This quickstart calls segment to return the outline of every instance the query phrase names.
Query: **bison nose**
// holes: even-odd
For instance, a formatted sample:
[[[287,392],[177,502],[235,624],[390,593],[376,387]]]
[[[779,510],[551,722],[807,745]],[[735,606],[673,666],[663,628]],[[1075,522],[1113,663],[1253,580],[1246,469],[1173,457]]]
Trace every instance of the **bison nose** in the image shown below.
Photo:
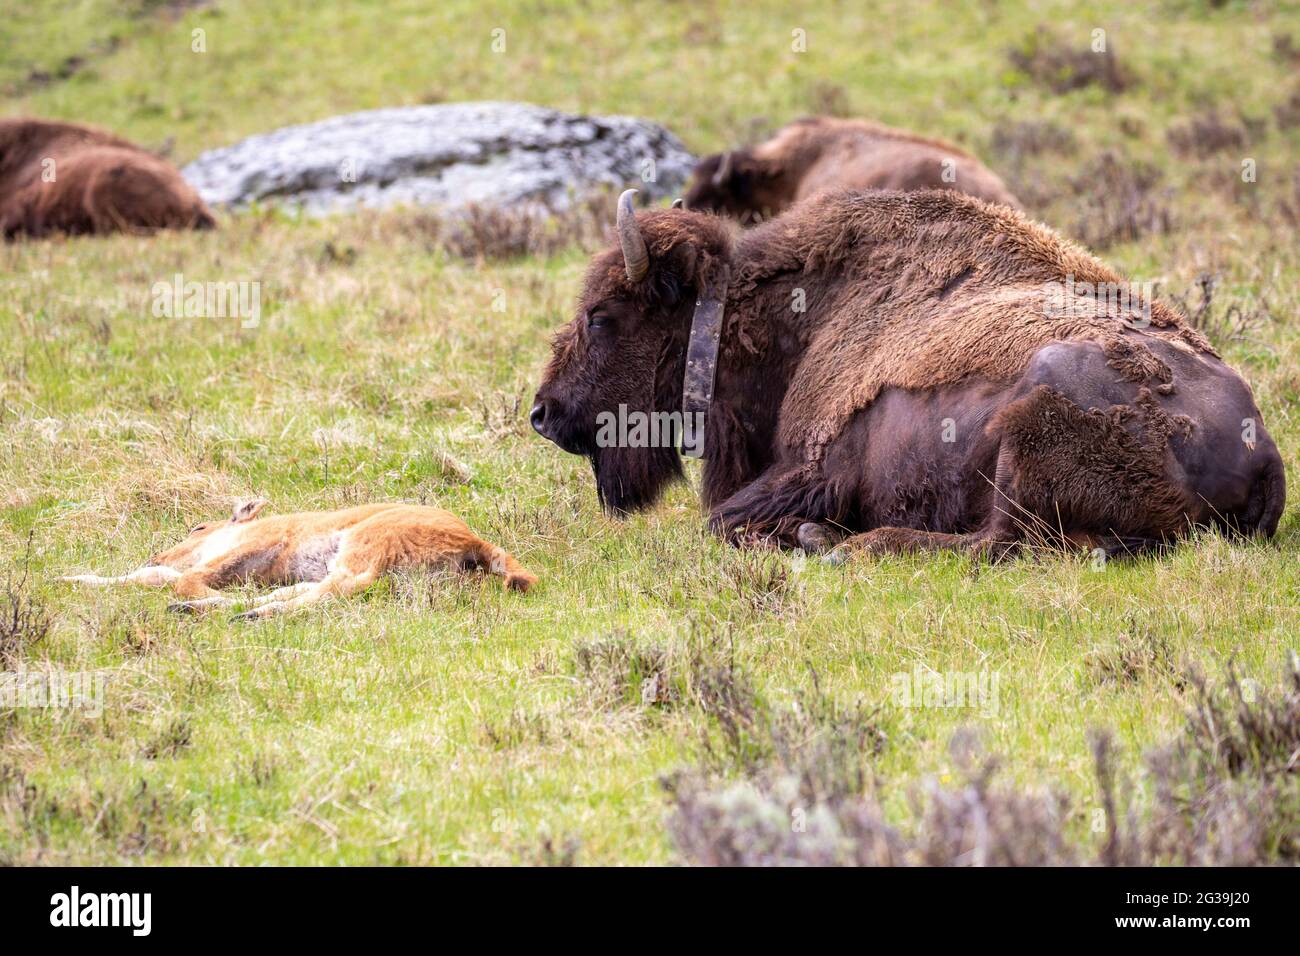
[[[546,426],[547,410],[544,403],[538,402],[532,409],[530,413],[530,421],[532,426],[539,435],[549,438],[545,426]]]

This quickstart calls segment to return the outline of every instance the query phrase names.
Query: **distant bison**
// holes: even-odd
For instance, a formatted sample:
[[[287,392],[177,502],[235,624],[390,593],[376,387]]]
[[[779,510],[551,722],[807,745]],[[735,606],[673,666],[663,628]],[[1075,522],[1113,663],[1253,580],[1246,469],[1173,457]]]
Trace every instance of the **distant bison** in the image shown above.
[[[987,201],[1019,209],[1020,205],[999,177],[968,153],[948,143],[862,120],[814,117],[798,120],[784,127],[775,137],[751,149],[739,150],[707,157],[698,164],[686,199],[687,208],[724,213],[748,225],[774,216],[796,202],[826,188],[913,190],[942,189],[964,193]]]
[[[203,201],[172,166],[151,153],[100,130],[76,124],[30,119],[0,119],[0,230],[7,239],[17,236],[41,237],[54,233],[81,234],[144,231],[166,228],[212,228],[215,219]]]
[[[651,505],[664,485],[682,474],[672,432],[702,433],[703,442],[681,442],[703,452],[702,494],[715,530],[737,543],[766,541],[816,551],[842,541],[840,553],[944,549],[996,555],[1035,538],[1117,554],[1159,547],[1199,524],[1268,537],[1275,533],[1286,500],[1283,462],[1245,380],[1223,363],[1205,338],[1162,303],[1148,299],[1089,254],[1013,211],[950,192],[828,192],[737,238],[715,217],[682,209],[633,213],[630,191],[619,201],[619,246],[594,258],[572,321],[560,330],[530,417],[535,430],[567,451],[590,457],[601,502],[616,515]],[[644,420],[677,420],[666,441],[648,441]],[[613,416],[634,426],[622,434],[600,430]]]

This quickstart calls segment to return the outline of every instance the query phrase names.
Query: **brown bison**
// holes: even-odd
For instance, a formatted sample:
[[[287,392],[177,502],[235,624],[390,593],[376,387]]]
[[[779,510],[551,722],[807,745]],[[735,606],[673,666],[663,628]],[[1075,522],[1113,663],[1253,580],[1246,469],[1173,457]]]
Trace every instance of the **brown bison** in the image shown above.
[[[667,482],[682,475],[678,452],[667,442],[601,440],[600,420],[677,414],[686,431],[703,433],[703,498],[714,528],[734,541],[763,540],[820,551],[848,533],[839,553],[951,548],[995,554],[1033,537],[1120,553],[1162,545],[1196,524],[1271,537],[1286,500],[1284,468],[1246,382],[1223,363],[1203,336],[1160,302],[1129,300],[1119,276],[1079,248],[1011,210],[947,191],[823,193],[738,238],[716,217],[683,209],[633,213],[631,190],[619,200],[620,246],[598,255],[589,269],[574,320],[560,330],[530,418],[536,430],[565,450],[590,457],[601,502],[614,514],[649,506]]]
[[[787,124],[775,137],[751,150],[738,150],[705,158],[697,166],[686,199],[686,208],[724,213],[748,224],[771,218],[794,203],[822,190],[835,188],[903,190],[946,189],[1018,209],[1020,205],[999,177],[968,153],[950,144],[862,120],[813,117]]]
[[[17,236],[43,237],[52,233],[93,234],[173,228],[212,228],[216,223],[208,207],[172,166],[140,148],[100,130],[76,124],[30,119],[0,119],[0,230],[7,239]]]

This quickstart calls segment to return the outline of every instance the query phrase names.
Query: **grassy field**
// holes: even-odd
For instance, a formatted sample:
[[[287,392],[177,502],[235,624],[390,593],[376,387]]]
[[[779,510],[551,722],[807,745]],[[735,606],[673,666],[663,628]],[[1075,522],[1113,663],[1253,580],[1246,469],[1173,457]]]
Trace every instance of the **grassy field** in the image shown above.
[[[1109,727],[1143,801],[1142,752],[1179,734],[1188,702],[1187,665],[1219,678],[1230,660],[1262,685],[1274,683],[1300,633],[1300,524],[1293,504],[1274,543],[1241,543],[1206,534],[1164,558],[1106,565],[1052,555],[989,566],[954,557],[860,561],[843,567],[727,548],[706,534],[692,490],[679,485],[655,512],[618,523],[599,513],[588,466],[535,437],[524,419],[553,330],[569,316],[589,249],[505,260],[451,256],[405,211],[312,221],[260,210],[223,219],[216,233],[24,243],[0,247],[0,609],[34,614],[22,627],[2,624],[7,669],[104,673],[108,683],[101,717],[69,709],[0,709],[0,861],[24,863],[664,863],[682,859],[669,836],[667,776],[698,766],[724,781],[753,773],[752,759],[715,759],[729,732],[709,689],[732,680],[772,715],[814,698],[863,711],[883,744],[870,760],[871,789],[891,821],[907,830],[922,781],[962,782],[953,734],[975,727],[1007,784],[1066,796],[1066,829],[1087,846],[1100,800],[1086,734]],[[954,139],[985,157],[1041,220],[1098,247],[1105,260],[1198,313],[1200,275],[1216,276],[1213,299],[1197,318],[1252,386],[1294,478],[1300,459],[1300,243],[1300,16],[1285,3],[1040,2],[824,4],[794,14],[783,4],[528,2],[492,10],[471,0],[167,3],[39,0],[7,15],[0,31],[3,111],[96,122],[183,160],[251,133],[366,107],[475,99],[508,99],[661,120],[702,154],[812,111],[863,115]],[[256,493],[282,512],[381,500],[438,502],[542,576],[541,587],[522,598],[474,576],[404,575],[315,613],[253,626],[171,616],[159,591],[77,592],[52,580],[61,573],[126,571],[197,523]],[[179,272],[189,279],[262,282],[262,322],[154,317],[150,289]],[[989,680],[978,706],[903,706],[895,689],[916,671]],[[1050,60],[1052,50],[1085,51],[1101,27],[1124,76],[1090,83]],[[642,679],[663,673],[671,691],[643,693]],[[506,53],[489,52],[492,28],[507,29]],[[807,53],[791,52],[793,29],[806,30]],[[191,53],[192,30],[205,30],[206,53]]]

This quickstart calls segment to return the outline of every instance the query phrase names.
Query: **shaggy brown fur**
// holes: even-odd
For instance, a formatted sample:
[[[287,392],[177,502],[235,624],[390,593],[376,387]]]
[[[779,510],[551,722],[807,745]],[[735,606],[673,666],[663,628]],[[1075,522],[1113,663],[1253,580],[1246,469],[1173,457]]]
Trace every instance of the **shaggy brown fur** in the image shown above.
[[[917,193],[835,193],[816,196],[737,240],[717,218],[686,211],[648,212],[637,217],[652,263],[643,281],[630,282],[617,247],[593,260],[574,321],[559,332],[532,417],[537,430],[568,451],[591,457],[601,501],[615,513],[646,507],[681,470],[674,450],[596,447],[595,414],[619,408],[663,412],[680,408],[685,348],[696,298],[730,271],[713,404],[707,420],[703,493],[713,526],[733,540],[764,538],[816,546],[843,531],[876,533],[848,542],[849,548],[956,547],[986,550],[1035,530],[1119,552],[1157,544],[1198,523],[1272,535],[1286,499],[1282,462],[1244,380],[1221,362],[1204,338],[1158,301],[1148,311],[1097,295],[1054,301],[1047,290],[1085,283],[1120,283],[1120,277],[1087,253],[1014,212],[947,191]]]
[[[453,566],[461,569],[484,568],[503,578],[507,588],[526,591],[538,580],[505,551],[477,537],[460,519],[443,509],[403,504],[373,504],[334,512],[293,514],[255,520],[268,502],[260,499],[239,505],[229,520],[198,525],[182,543],[157,555],[139,569],[119,578],[80,574],[62,580],[93,585],[132,584],[157,587],[170,585],[177,594],[190,600],[173,606],[174,610],[198,611],[232,602],[218,591],[235,585],[252,584],[278,588],[238,617],[259,618],[294,610],[329,598],[357,593],[388,572],[399,568]]]
[[[212,228],[216,221],[203,201],[172,166],[157,157],[111,134],[82,125],[31,119],[0,119],[0,230],[6,238],[24,235],[35,238],[55,233],[102,234],[123,231],[149,231],[162,228]]]
[[[948,143],[863,120],[814,117],[790,123],[772,139],[754,148],[706,157],[697,167],[686,200],[688,208],[726,213],[747,224],[771,218],[798,201],[825,189],[952,190],[1017,209],[1021,206],[999,177],[968,153]]]
[[[1124,337],[1125,323],[1141,322],[1141,314],[1112,315],[1107,301],[1078,297],[1058,316],[1047,315],[1045,289],[1048,283],[1118,284],[1122,278],[1082,249],[1010,210],[973,202],[951,202],[949,196],[883,196],[859,199],[841,194],[816,197],[784,226],[742,238],[735,315],[752,340],[765,325],[764,305],[773,280],[794,288],[826,286],[812,276],[838,274],[847,280],[822,294],[817,316],[807,312],[805,360],[791,381],[786,401],[793,407],[816,409],[816,417],[783,416],[781,440],[802,445],[814,456],[839,434],[849,419],[886,387],[919,389],[951,384],[973,375],[997,381],[1013,380],[1040,346],[1063,339],[1101,341],[1116,368],[1135,381],[1168,373],[1142,344]],[[1152,302],[1149,335],[1183,341],[1193,349],[1214,354],[1207,340],[1160,302]],[[808,282],[786,278],[812,272]]]

